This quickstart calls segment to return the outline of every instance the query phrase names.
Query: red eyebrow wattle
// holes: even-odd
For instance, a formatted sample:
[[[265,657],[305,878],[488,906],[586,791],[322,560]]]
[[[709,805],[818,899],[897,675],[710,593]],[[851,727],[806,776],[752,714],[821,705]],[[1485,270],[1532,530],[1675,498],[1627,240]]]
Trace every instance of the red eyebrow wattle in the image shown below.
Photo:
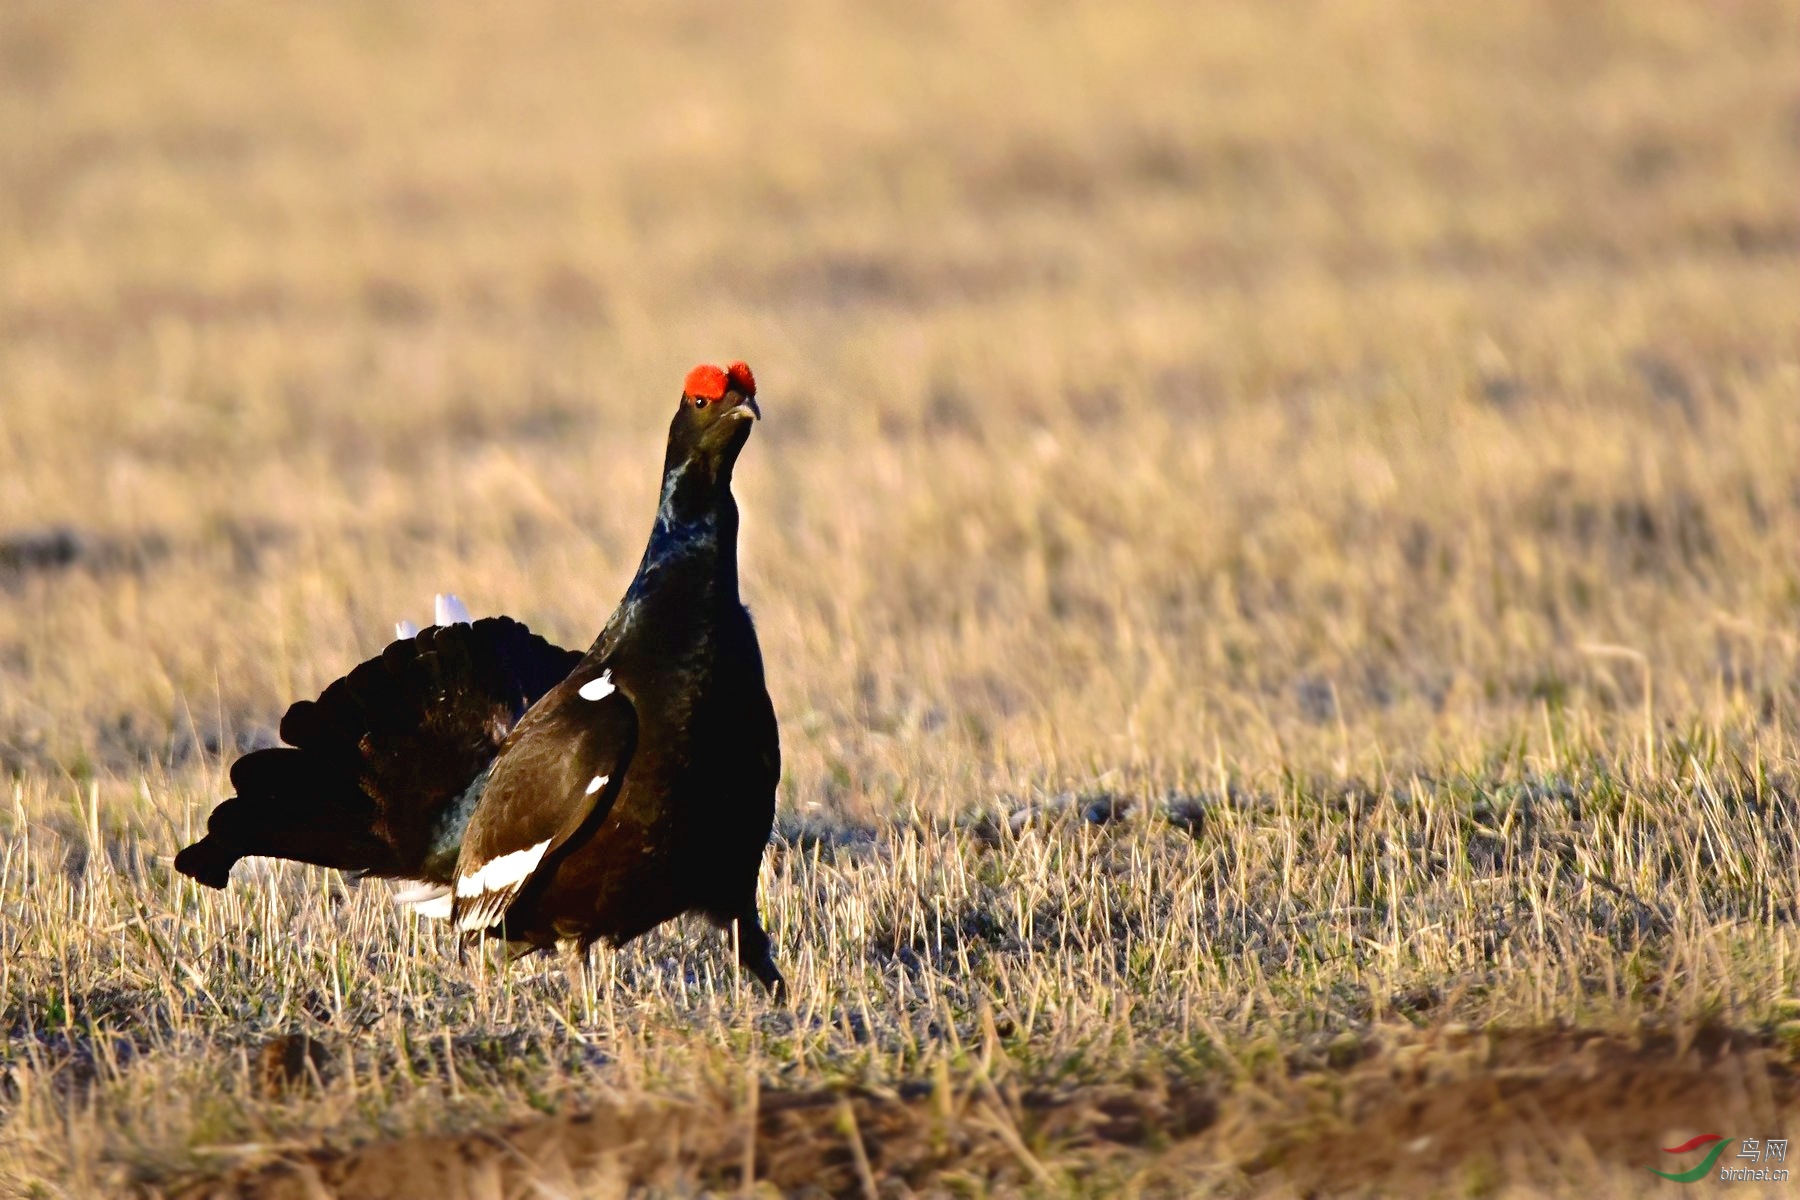
[[[715,400],[723,397],[730,383],[727,372],[716,365],[703,364],[693,368],[686,377],[684,383],[684,394],[691,397]]]
[[[747,396],[754,396],[756,392],[756,385],[753,373],[747,363],[740,360],[732,362],[727,369],[727,376],[730,386],[741,394]]]

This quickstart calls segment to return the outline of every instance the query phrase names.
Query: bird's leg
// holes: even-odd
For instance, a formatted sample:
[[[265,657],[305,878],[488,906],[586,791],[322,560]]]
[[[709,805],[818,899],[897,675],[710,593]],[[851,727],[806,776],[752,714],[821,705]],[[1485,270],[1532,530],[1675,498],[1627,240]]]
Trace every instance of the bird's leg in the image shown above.
[[[741,968],[751,971],[773,998],[785,1000],[785,982],[773,959],[771,940],[761,924],[754,906],[748,908],[736,918],[737,930],[738,961]]]

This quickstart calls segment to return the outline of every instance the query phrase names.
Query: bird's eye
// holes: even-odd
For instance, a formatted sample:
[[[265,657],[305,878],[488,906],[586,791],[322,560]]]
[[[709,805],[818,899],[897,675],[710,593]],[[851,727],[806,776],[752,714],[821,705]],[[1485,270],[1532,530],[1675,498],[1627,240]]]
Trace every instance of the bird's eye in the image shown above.
[[[708,405],[709,401],[707,397],[694,397],[694,404],[697,409],[703,409]]]

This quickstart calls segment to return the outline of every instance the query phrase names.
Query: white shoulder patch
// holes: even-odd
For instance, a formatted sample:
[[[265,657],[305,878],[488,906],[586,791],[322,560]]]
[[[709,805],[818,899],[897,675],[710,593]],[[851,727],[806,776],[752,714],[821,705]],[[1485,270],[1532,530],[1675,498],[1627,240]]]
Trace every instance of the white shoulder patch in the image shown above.
[[[606,775],[596,775],[589,782],[585,789],[585,795],[593,795],[596,793],[608,783],[610,777]]]
[[[613,693],[617,689],[611,680],[611,673],[608,669],[598,677],[589,681],[581,686],[578,692],[579,696],[586,700],[597,701]]]
[[[456,594],[437,594],[434,599],[434,623],[443,626],[460,623],[471,623],[472,619],[469,611]]]
[[[498,856],[478,865],[470,872],[459,874],[455,887],[459,928],[466,931],[486,929],[498,921],[513,898],[538,865],[550,844],[547,839],[530,847]]]

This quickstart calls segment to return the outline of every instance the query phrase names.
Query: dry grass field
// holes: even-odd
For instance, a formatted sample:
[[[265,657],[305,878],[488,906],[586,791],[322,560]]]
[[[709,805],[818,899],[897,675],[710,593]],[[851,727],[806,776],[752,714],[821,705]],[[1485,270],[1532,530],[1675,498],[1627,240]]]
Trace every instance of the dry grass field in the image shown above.
[[[20,4],[0,13],[0,1195],[579,1196],[621,1191],[996,1195],[1639,1194],[1679,1139],[1800,1134],[1800,8],[1785,2],[1119,4],[1092,2],[438,5]],[[794,1001],[783,1009],[739,981],[718,933],[682,924],[586,962],[460,957],[446,932],[394,909],[385,886],[254,862],[221,894],[172,875],[170,856],[204,821],[230,759],[446,590],[575,645],[593,637],[637,564],[679,379],[694,361],[752,362],[767,413],[738,470],[746,579],[783,725],[786,771],[763,893]]]

